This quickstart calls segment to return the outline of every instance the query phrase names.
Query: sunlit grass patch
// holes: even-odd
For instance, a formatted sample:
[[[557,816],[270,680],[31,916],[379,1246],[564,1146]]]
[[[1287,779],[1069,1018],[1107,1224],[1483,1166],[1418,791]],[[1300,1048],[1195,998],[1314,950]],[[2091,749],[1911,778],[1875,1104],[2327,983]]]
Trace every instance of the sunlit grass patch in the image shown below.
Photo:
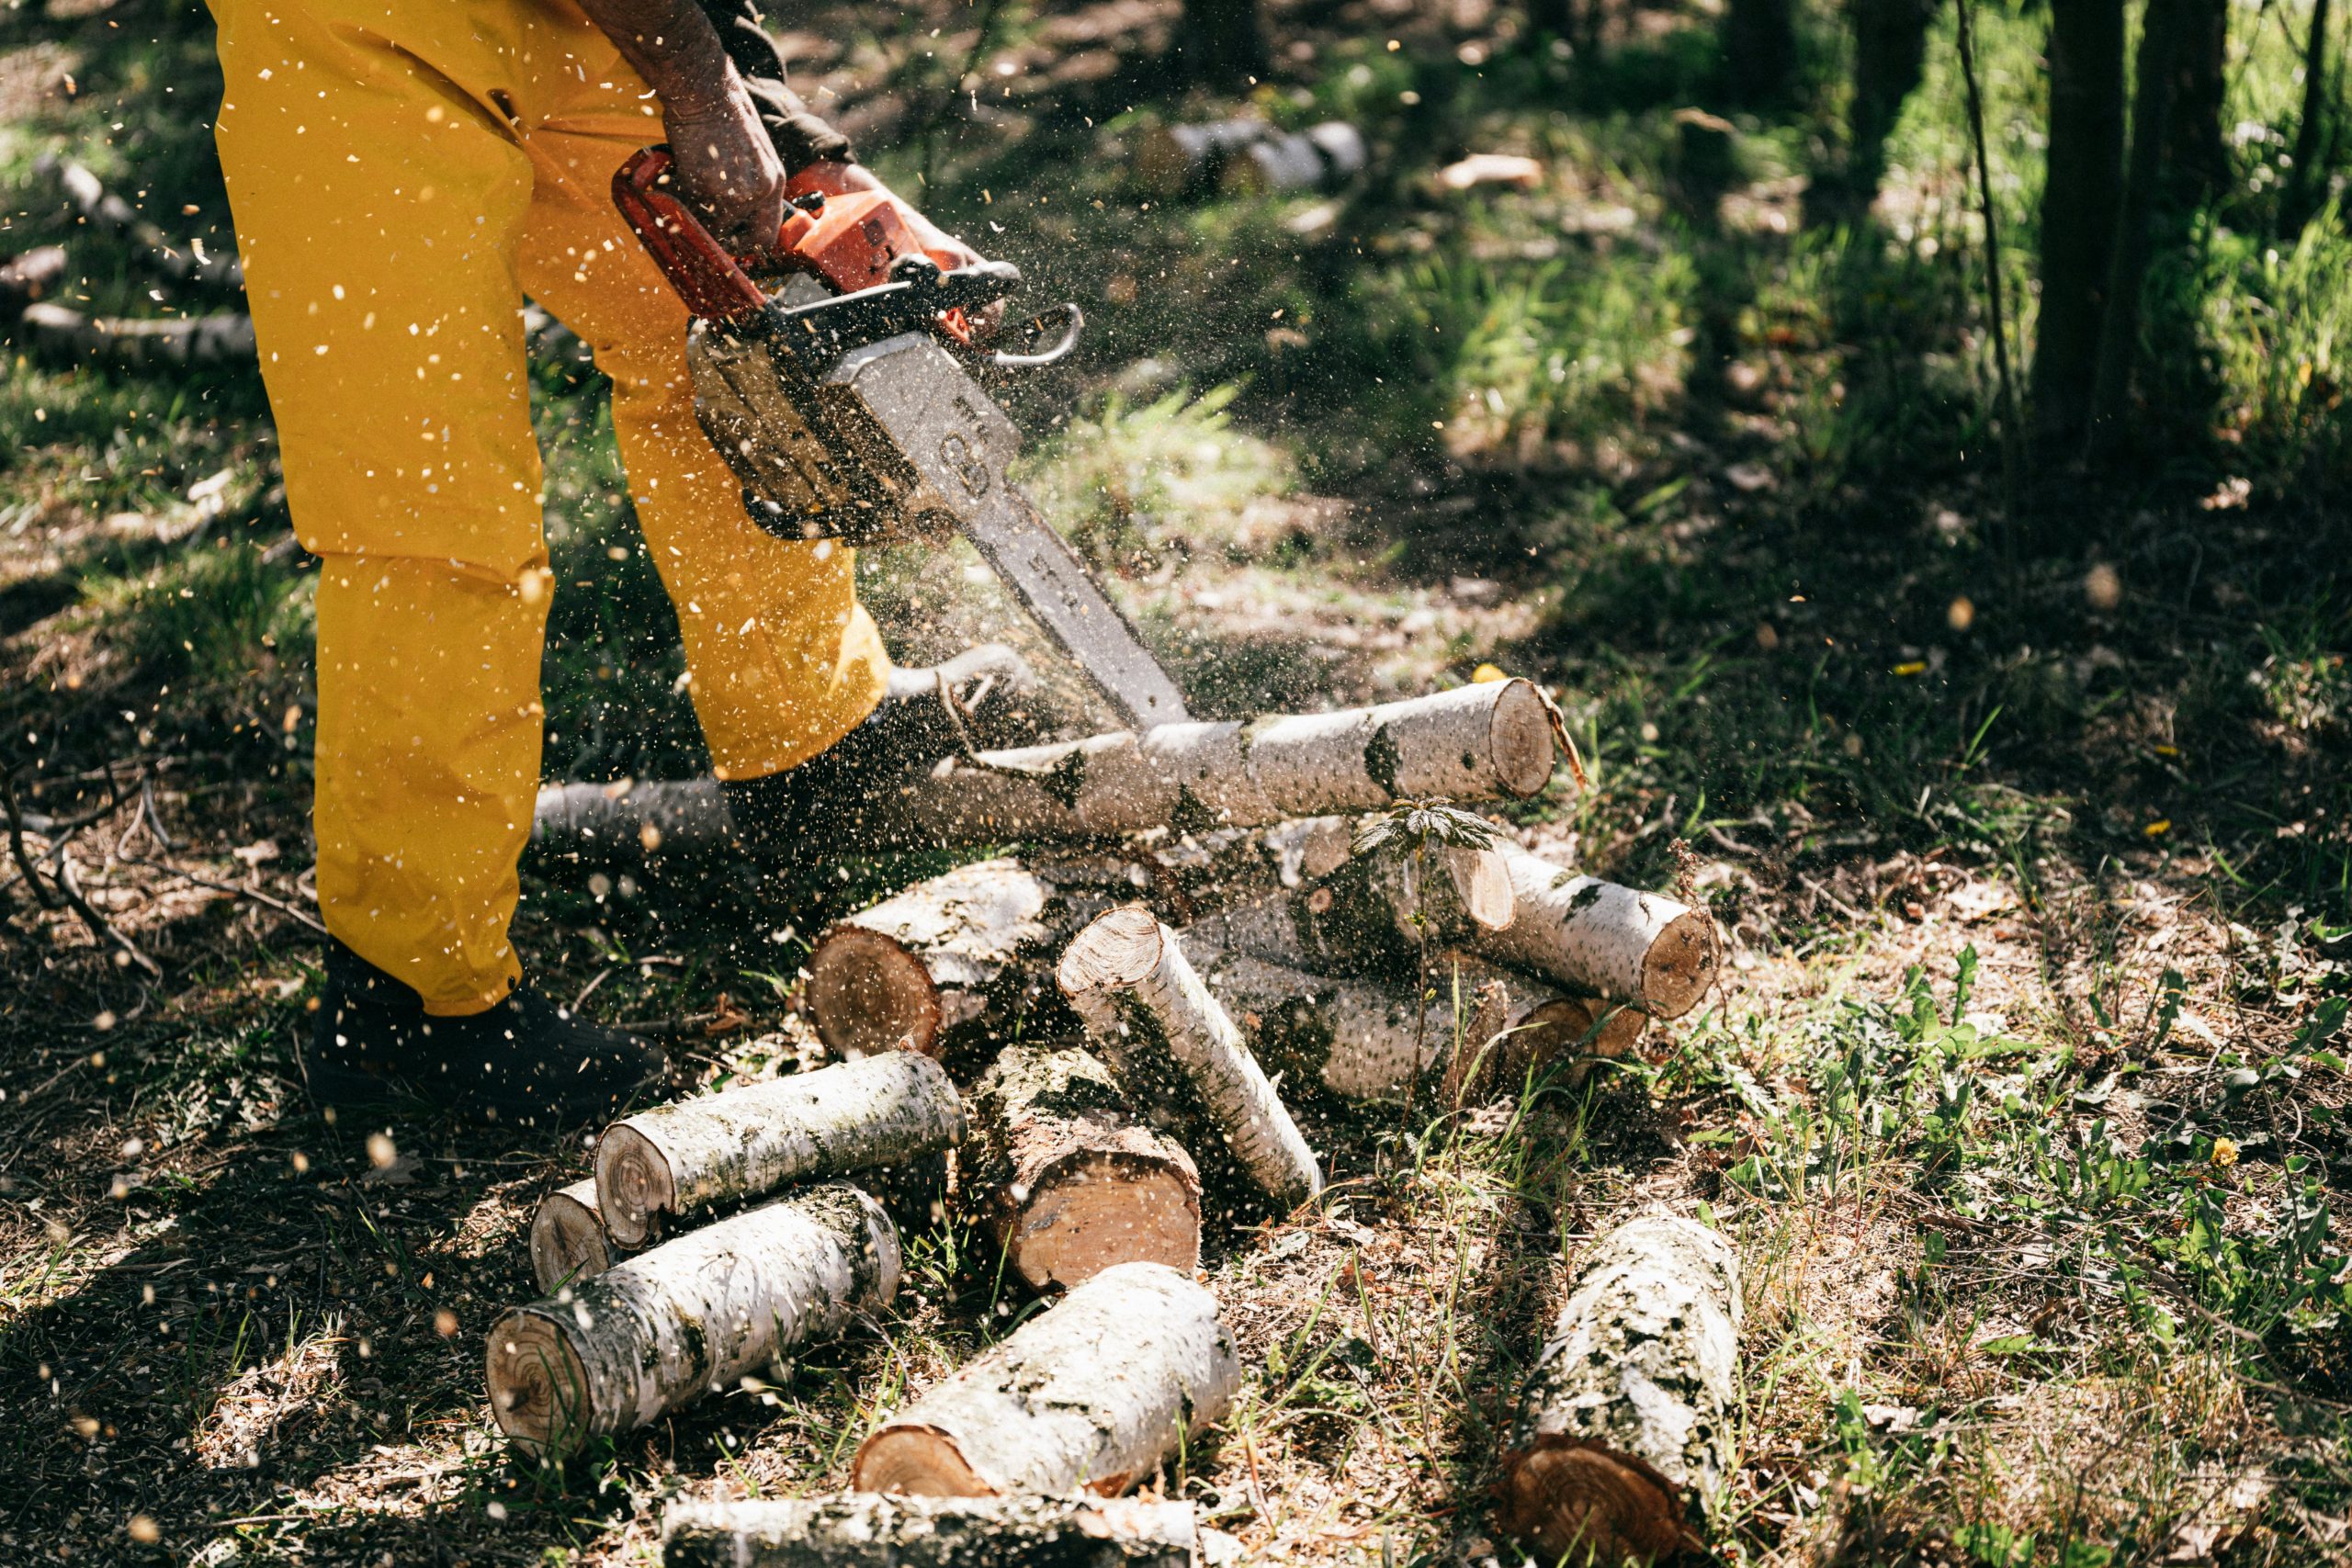
[[[89,602],[111,625],[110,632],[139,669],[153,676],[189,675],[201,682],[232,682],[285,660],[306,661],[314,621],[315,577],[272,559],[264,550],[241,541],[223,541],[219,548],[195,548],[135,578],[97,578],[85,586]]]

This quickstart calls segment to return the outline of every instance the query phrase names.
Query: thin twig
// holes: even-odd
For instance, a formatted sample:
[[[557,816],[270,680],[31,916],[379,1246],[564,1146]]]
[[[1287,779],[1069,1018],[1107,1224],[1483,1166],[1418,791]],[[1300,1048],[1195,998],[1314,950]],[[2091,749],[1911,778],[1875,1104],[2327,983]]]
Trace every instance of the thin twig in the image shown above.
[[[154,977],[161,978],[163,971],[160,964],[109,922],[88,901],[77,885],[71,858],[60,860],[56,886],[101,948],[111,942],[132,963]]]
[[[2017,510],[2018,479],[2018,445],[2019,431],[2006,330],[1999,235],[1996,206],[1990,182],[1982,101],[1975,66],[1973,22],[1973,0],[1960,0],[1956,7],[1958,49],[1964,85],[1985,237],[1988,304],[2001,405],[2001,446],[2006,510],[2013,515]]]

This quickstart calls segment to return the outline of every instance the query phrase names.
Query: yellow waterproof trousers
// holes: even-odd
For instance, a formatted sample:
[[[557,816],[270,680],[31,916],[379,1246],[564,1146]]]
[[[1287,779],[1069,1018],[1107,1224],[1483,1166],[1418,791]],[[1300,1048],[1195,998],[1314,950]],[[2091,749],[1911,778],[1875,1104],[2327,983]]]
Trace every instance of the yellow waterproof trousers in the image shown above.
[[[680,615],[697,712],[721,777],[774,773],[825,750],[869,713],[883,691],[888,660],[855,594],[849,550],[771,539],[745,517],[735,481],[695,425],[683,355],[687,313],[611,207],[608,181],[630,152],[662,137],[659,106],[610,42],[567,0],[213,0],[227,89],[217,130],[293,517],[302,543],[323,558],[318,596],[317,887],[328,931],[448,1015],[481,1010],[506,995],[520,971],[507,935],[540,772],[540,654],[550,593],[521,313],[526,293],[586,340],[613,385],[613,419],[643,536]]]

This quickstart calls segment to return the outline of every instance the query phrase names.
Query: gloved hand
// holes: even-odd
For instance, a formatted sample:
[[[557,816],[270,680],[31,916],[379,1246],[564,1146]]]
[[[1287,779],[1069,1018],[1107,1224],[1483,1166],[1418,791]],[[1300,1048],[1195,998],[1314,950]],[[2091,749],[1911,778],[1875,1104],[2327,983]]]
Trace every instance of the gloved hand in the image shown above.
[[[664,103],[664,127],[680,184],[715,237],[741,254],[773,245],[784,218],[786,174],[782,164],[752,101],[739,82],[729,82],[728,90],[707,98]]]

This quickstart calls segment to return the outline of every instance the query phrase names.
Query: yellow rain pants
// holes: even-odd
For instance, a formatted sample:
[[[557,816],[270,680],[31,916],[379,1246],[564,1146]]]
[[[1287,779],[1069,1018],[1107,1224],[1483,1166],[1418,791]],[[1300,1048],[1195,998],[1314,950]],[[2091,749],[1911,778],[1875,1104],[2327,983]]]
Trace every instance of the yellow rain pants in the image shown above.
[[[771,539],[744,516],[736,482],[695,423],[683,354],[687,314],[611,207],[609,178],[631,152],[662,137],[659,106],[614,47],[570,0],[212,0],[226,84],[218,132],[292,514],[302,543],[323,558],[318,594],[317,886],[328,931],[448,1015],[481,1010],[508,994],[520,970],[507,934],[540,771],[540,653],[551,592],[520,313],[528,294],[587,341],[612,383],[613,417],[637,516],[682,623],[696,710],[721,777],[758,777],[806,761],[854,728],[879,701],[889,662],[855,593],[849,550]]]

